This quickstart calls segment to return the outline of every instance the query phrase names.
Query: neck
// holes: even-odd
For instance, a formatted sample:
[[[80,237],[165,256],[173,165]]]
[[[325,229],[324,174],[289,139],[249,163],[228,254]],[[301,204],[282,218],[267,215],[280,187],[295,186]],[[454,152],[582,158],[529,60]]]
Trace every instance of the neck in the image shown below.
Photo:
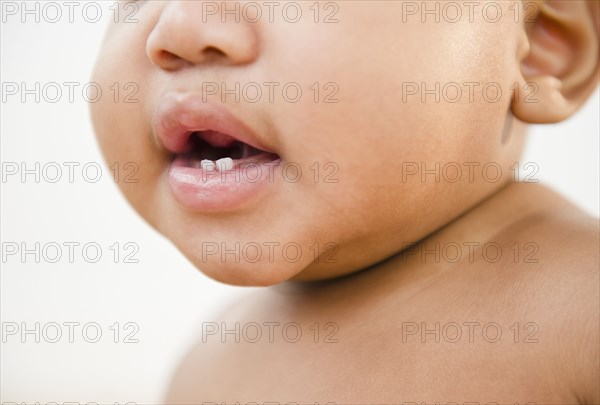
[[[532,216],[556,211],[572,205],[559,197],[552,191],[542,186],[531,183],[511,183],[467,212],[415,244],[382,261],[360,271],[346,276],[325,280],[306,282],[290,281],[271,288],[276,292],[287,294],[317,294],[322,291],[353,289],[358,285],[361,290],[368,291],[370,285],[379,284],[401,286],[406,289],[415,288],[434,281],[436,277],[450,270],[458,262],[466,260],[483,246],[493,243],[500,233]]]

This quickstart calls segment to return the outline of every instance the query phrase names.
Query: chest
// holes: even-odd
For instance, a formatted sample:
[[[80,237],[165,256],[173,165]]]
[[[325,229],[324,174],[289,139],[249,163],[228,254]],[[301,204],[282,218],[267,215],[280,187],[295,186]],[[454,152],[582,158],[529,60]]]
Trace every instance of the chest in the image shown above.
[[[212,328],[204,343],[197,346],[188,362],[185,389],[195,401],[208,402],[245,403],[252,402],[304,403],[389,404],[466,402],[525,404],[529,402],[556,404],[559,388],[554,381],[544,376],[543,367],[544,356],[535,345],[535,336],[522,325],[517,326],[501,323],[464,322],[404,321],[376,323],[339,323],[334,321],[306,323],[280,320],[266,324],[262,321],[241,322],[237,325],[217,324],[218,332]],[[563,398],[561,403],[569,403],[573,399]]]

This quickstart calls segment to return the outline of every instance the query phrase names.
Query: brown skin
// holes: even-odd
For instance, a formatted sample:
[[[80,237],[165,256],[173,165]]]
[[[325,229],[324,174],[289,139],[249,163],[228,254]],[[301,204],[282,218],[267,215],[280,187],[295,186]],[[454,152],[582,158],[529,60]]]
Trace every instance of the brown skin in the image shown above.
[[[272,343],[255,345],[206,343],[190,354],[175,377],[169,398],[172,403],[197,403],[203,401],[334,401],[340,403],[418,401],[474,401],[558,403],[598,402],[598,230],[591,219],[553,193],[538,186],[513,184],[510,167],[519,159],[527,123],[554,123],[573,115],[596,87],[598,78],[598,2],[575,1],[537,1],[537,14],[526,23],[514,21],[511,2],[498,2],[507,17],[496,23],[485,22],[481,13],[457,23],[421,22],[418,16],[401,23],[403,2],[339,2],[339,24],[315,24],[309,17],[294,25],[278,19],[273,23],[221,23],[219,15],[200,24],[201,1],[141,1],[137,24],[116,24],[110,27],[93,79],[106,89],[113,83],[139,83],[138,104],[114,103],[108,96],[92,106],[92,119],[108,164],[138,163],[138,182],[118,184],[137,212],[168,238],[209,277],[236,285],[275,285],[288,280],[316,282],[291,286],[287,283],[265,290],[225,318],[235,321],[337,322],[340,342],[333,345]],[[334,162],[339,168],[337,183],[314,182],[310,175],[295,183],[277,181],[265,196],[230,214],[218,215],[189,212],[175,201],[165,181],[170,157],[153,136],[151,117],[164,95],[176,90],[199,92],[201,82],[262,82],[337,83],[339,104],[314,103],[310,96],[295,104],[285,102],[227,103],[227,108],[255,131],[258,137],[286,161],[298,163],[305,171],[314,163]],[[539,343],[496,343],[439,344],[403,343],[398,340],[398,326],[406,319],[417,322],[498,322],[506,335],[514,322],[535,322],[539,328]],[[213,255],[205,262],[198,251],[203,242],[260,243],[273,241],[298,243],[304,253],[333,241],[339,249],[333,264],[306,254],[294,264],[277,254],[274,260],[234,263]],[[497,242],[506,252],[498,262],[423,263],[418,255],[402,259],[406,244],[416,241]],[[478,92],[474,103],[464,96],[458,103],[423,101],[417,96],[403,102],[400,93],[404,82],[434,83],[497,82],[503,91],[499,102],[486,102]],[[495,162],[505,175],[497,182],[486,181],[481,174],[455,182],[401,176],[406,162],[435,163]],[[509,247],[533,242],[538,246],[537,263],[515,262]],[[534,83],[536,102],[525,102],[526,83]]]
[[[486,258],[477,250],[471,264],[466,252],[460,262],[422,260],[420,255],[398,256],[366,271],[332,281],[303,284],[286,284],[251,294],[219,319],[231,331],[237,321],[242,326],[252,322],[262,325],[263,337],[258,343],[236,342],[234,336],[205,335],[185,357],[175,374],[166,403],[181,404],[255,402],[340,403],[446,403],[450,402],[566,404],[596,404],[600,402],[598,341],[600,337],[598,320],[600,313],[598,227],[588,216],[550,190],[537,185],[513,184],[420,243],[431,248],[438,242],[443,246],[450,243],[493,242],[502,247],[503,254],[498,262],[492,263],[492,253]],[[462,327],[463,338],[452,344],[455,331],[448,329],[436,344],[434,336],[407,335],[403,343],[403,322],[425,323],[430,330],[437,321],[442,326],[454,321]],[[274,341],[270,343],[264,322],[299,323],[304,335],[298,343],[285,342],[280,328],[275,330]],[[497,344],[486,341],[480,328],[475,330],[472,343],[468,338],[467,322],[498,323],[503,334]],[[522,248],[532,241],[540,250],[522,250],[515,264],[514,243]],[[314,342],[314,331],[308,328],[316,322],[321,325],[318,343]],[[515,344],[514,323],[519,321],[520,331]],[[327,322],[335,322],[340,330],[324,327]],[[337,343],[323,343],[327,336],[338,339]],[[494,340],[494,328],[485,337]],[[254,338],[254,331],[249,328],[247,336]],[[295,336],[293,328],[289,334],[291,340]]]

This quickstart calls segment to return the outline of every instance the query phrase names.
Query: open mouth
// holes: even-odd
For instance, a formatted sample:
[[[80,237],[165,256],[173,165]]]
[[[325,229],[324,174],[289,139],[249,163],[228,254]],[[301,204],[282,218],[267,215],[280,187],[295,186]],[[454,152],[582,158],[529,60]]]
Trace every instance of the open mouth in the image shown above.
[[[224,106],[205,102],[200,95],[188,93],[170,93],[163,98],[154,113],[153,122],[154,133],[161,147],[170,152],[172,158],[167,170],[168,174],[167,179],[169,188],[175,200],[187,209],[197,212],[221,212],[245,209],[279,184],[275,168],[282,163],[281,155],[274,153],[274,145],[239,119]]]
[[[207,172],[212,172],[233,170],[263,163],[277,162],[280,159],[278,155],[259,149],[220,132],[212,130],[206,130],[204,131],[196,131],[189,133],[186,146],[184,150],[176,156],[183,167],[197,168]]]

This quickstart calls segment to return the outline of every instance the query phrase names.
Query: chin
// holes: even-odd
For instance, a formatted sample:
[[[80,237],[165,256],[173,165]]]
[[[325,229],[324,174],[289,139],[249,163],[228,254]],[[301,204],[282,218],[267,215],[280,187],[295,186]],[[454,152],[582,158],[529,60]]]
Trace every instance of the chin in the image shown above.
[[[209,260],[204,262],[190,258],[192,262],[202,273],[216,281],[235,286],[263,287],[272,286],[290,280],[303,271],[304,266],[297,263],[296,264],[288,263],[284,261],[269,263],[271,262],[261,263],[231,263],[223,262],[217,258],[217,260]]]

